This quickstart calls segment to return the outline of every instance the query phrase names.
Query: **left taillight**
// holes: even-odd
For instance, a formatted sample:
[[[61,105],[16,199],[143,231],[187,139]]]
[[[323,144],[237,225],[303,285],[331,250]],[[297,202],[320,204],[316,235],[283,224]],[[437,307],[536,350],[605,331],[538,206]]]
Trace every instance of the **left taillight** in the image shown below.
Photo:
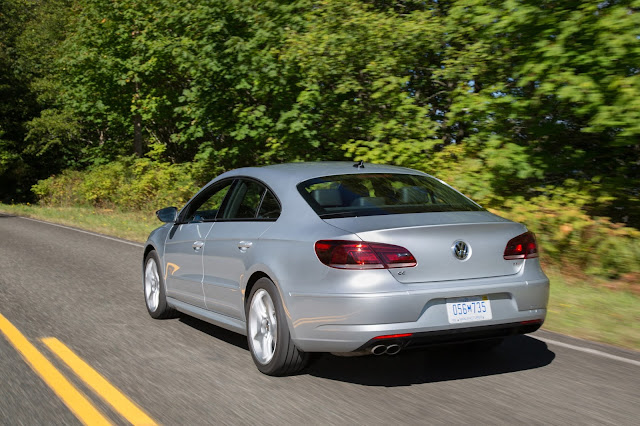
[[[504,259],[507,260],[521,259],[538,258],[538,251],[536,239],[534,233],[529,231],[512,238],[507,244],[504,251]]]
[[[417,263],[413,255],[405,248],[394,245],[377,243],[331,240],[322,240],[315,243],[315,251],[318,258],[322,263],[333,268],[344,269],[382,269],[395,268],[414,267]]]

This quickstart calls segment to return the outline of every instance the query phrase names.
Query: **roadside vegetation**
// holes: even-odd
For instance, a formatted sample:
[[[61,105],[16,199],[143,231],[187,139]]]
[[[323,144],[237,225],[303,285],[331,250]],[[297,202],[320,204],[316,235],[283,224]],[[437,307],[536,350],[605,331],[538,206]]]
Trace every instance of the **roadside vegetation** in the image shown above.
[[[47,207],[38,205],[24,204],[10,205],[0,204],[0,213],[37,219],[99,233],[141,243],[146,240],[150,232],[161,224],[152,212],[121,212],[110,209],[98,209],[82,207]]]
[[[640,295],[640,22],[640,0],[583,1],[579,0],[310,0],[249,2],[241,0],[3,0],[0,4],[0,196],[4,208],[139,241],[152,226],[153,211],[163,206],[183,204],[201,185],[227,169],[292,161],[357,160],[413,167],[442,179],[494,212],[526,224],[538,237],[547,269],[557,278],[553,296],[571,303],[553,301],[548,327],[606,341],[609,329],[618,344],[637,347],[638,314],[622,306]],[[610,301],[601,305],[589,302],[600,297]]]
[[[553,267],[546,267],[545,271],[551,280],[551,292],[547,318],[543,328],[554,331],[590,340],[598,341],[631,349],[640,350],[640,314],[637,309],[640,304],[640,294],[620,290],[617,284],[613,284],[602,281],[591,282],[568,276],[564,272]]]

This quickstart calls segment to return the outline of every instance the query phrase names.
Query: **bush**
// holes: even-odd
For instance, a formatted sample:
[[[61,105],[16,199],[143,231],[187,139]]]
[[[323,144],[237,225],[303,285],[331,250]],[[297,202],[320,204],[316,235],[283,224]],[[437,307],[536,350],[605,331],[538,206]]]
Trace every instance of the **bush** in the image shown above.
[[[85,173],[73,170],[65,170],[59,175],[52,176],[47,179],[38,181],[38,183],[32,186],[32,191],[37,197],[41,204],[49,206],[85,206],[89,205],[79,189],[82,185],[85,178]]]
[[[130,210],[152,210],[171,205],[182,206],[198,189],[191,176],[191,164],[172,164],[147,158],[136,159],[130,158],[121,159],[104,165],[100,165],[84,171],[66,171],[61,174],[38,182],[32,189],[39,199],[41,204],[52,206],[81,206],[101,208],[116,208]]]
[[[541,195],[526,200],[521,197],[506,200],[502,208],[494,211],[504,217],[526,224],[529,229],[536,233],[543,253],[543,257],[563,268],[569,267],[577,268],[586,274],[609,278],[618,278],[624,274],[640,273],[640,230],[609,221],[606,217],[592,217],[585,212],[580,194],[563,188],[554,188]]]

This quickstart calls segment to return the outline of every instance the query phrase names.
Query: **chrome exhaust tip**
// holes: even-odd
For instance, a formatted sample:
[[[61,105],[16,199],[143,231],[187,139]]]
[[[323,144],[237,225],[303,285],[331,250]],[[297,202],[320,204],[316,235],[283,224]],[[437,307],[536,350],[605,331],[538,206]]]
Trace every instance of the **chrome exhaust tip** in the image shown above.
[[[401,350],[401,346],[397,344],[391,344],[393,345],[389,345],[386,349],[386,353],[389,355],[394,355],[400,352]]]
[[[374,346],[371,350],[371,353],[375,355],[381,355],[387,352],[387,347],[384,345],[376,345],[378,346]]]

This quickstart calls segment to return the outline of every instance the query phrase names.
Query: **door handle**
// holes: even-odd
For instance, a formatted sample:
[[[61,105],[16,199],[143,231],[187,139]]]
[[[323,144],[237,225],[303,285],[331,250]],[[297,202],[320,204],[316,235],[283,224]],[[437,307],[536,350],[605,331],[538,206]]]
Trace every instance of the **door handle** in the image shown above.
[[[239,242],[238,243],[238,247],[241,252],[245,252],[250,248],[252,247],[253,243],[249,241],[241,241]]]
[[[204,245],[205,243],[202,241],[195,241],[192,246],[195,251],[197,251],[201,249]]]

